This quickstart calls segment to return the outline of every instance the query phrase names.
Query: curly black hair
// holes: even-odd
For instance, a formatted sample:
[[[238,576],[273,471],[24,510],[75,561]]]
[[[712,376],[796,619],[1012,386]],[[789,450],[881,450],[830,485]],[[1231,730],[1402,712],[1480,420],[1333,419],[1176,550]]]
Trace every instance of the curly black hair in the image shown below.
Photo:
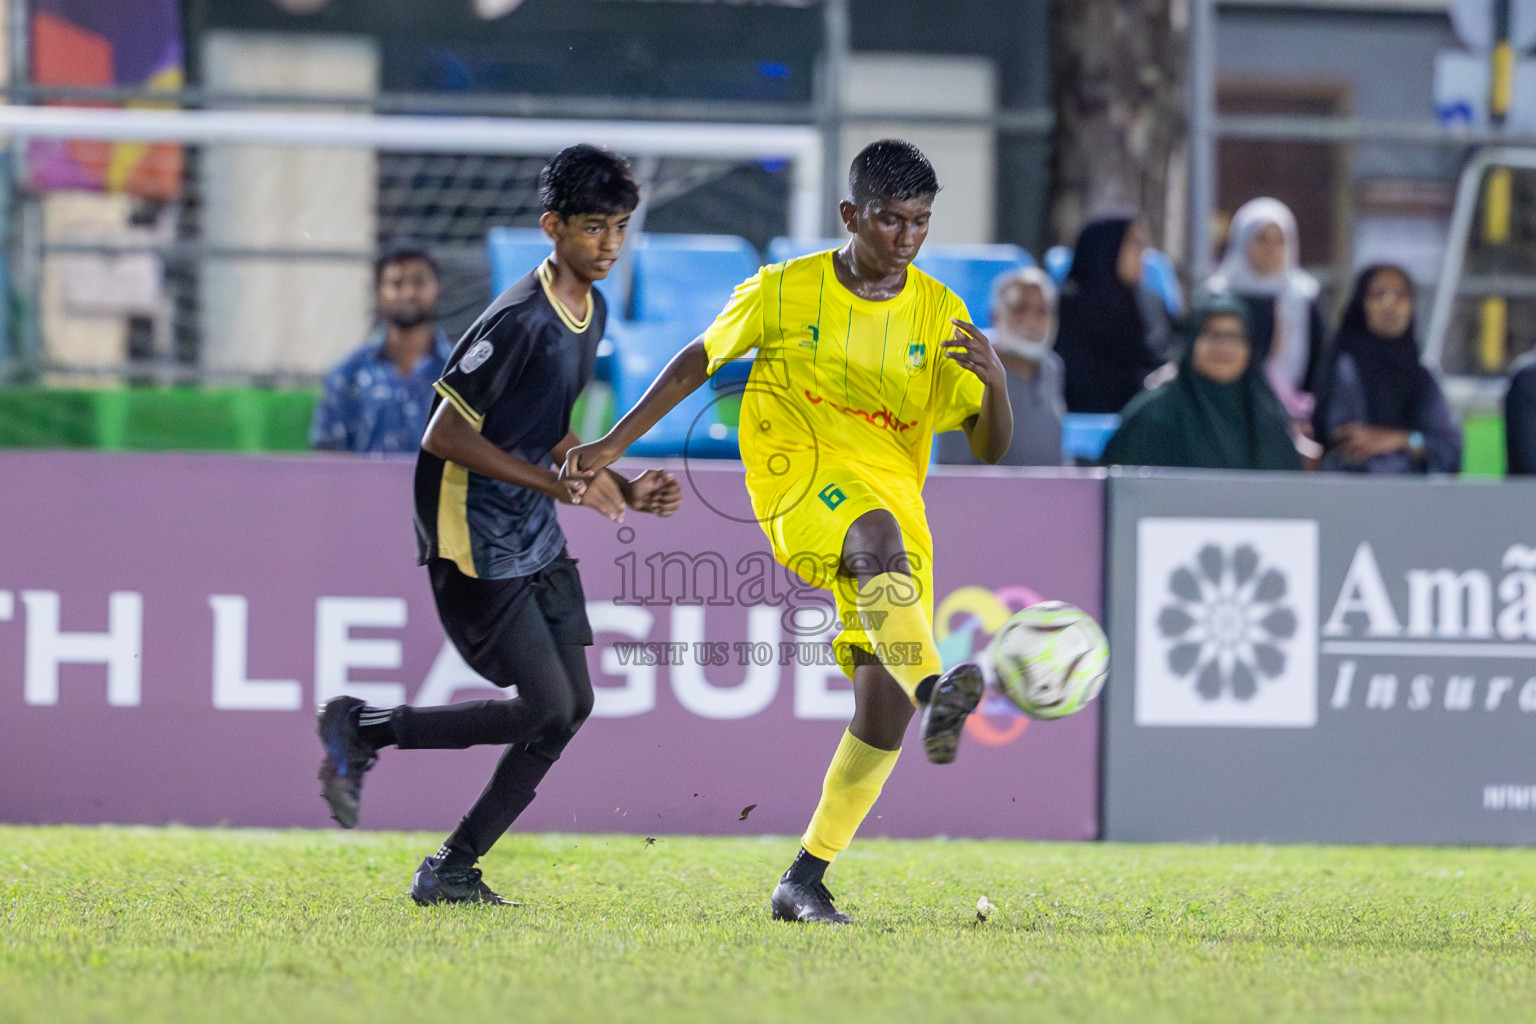
[[[624,161],[606,150],[587,144],[578,144],[562,150],[541,171],[539,177],[539,197],[543,210],[554,213],[564,219],[583,214],[600,214],[606,216],[632,212],[639,203],[639,189]]]
[[[904,140],[884,139],[866,146],[853,160],[849,172],[849,198],[858,207],[875,200],[902,200],[934,196],[941,188],[932,164],[916,146]]]

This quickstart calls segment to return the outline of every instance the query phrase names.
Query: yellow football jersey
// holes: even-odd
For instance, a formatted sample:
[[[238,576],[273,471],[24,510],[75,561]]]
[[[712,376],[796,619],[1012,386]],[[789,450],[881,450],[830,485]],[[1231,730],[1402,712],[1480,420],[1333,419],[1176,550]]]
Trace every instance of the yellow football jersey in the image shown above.
[[[950,289],[915,267],[909,267],[903,291],[887,302],[857,297],[836,279],[832,250],[765,267],[736,288],[731,300],[703,336],[711,374],[727,361],[757,350],[740,411],[739,440],[750,483],[812,477],[820,464],[853,466],[910,480],[920,488],[926,476],[934,432],[955,429],[980,410],[984,387],[977,377],[943,354],[955,331],[950,318],[970,319],[964,303]]]

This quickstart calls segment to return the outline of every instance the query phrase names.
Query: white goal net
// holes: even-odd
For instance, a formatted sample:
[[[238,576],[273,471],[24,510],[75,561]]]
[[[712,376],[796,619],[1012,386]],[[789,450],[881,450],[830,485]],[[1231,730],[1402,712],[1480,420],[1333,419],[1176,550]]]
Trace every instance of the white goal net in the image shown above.
[[[353,114],[0,107],[0,132],[10,133],[23,170],[13,205],[8,374],[71,383],[82,377],[285,383],[310,383],[361,341],[373,322],[372,260],[384,249],[410,244],[430,251],[444,271],[438,321],[452,334],[467,324],[492,297],[484,237],[495,225],[533,226],[538,219],[537,175],[551,154],[577,141],[603,145],[629,158],[644,189],[640,222],[649,230],[739,234],[760,247],[777,234],[811,239],[819,234],[822,159],[819,133],[803,126],[574,121]],[[69,161],[94,159],[124,169],[110,192],[71,188]],[[153,163],[157,182],[135,181],[132,168]],[[145,159],[148,144],[160,145],[158,162]]]

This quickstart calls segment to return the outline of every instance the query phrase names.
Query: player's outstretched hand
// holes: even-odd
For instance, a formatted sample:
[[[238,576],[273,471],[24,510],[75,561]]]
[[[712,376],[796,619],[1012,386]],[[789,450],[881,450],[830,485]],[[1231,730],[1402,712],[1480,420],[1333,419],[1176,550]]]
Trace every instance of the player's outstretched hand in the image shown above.
[[[1001,388],[1006,386],[1006,373],[988,338],[982,330],[969,322],[954,318],[950,321],[955,325],[955,334],[945,345],[945,355],[974,374],[987,386]]]
[[[568,451],[564,465],[560,473],[561,478],[575,478],[589,481],[619,458],[622,454],[622,450],[607,442],[607,438],[602,438],[595,441],[574,446]]]
[[[629,506],[637,511],[656,515],[665,518],[676,512],[681,502],[681,487],[672,474],[661,470],[648,470],[630,482]]]
[[[601,473],[585,481],[585,490],[579,503],[592,508],[613,522],[622,522],[623,514],[626,508],[624,493],[619,482],[610,473]]]

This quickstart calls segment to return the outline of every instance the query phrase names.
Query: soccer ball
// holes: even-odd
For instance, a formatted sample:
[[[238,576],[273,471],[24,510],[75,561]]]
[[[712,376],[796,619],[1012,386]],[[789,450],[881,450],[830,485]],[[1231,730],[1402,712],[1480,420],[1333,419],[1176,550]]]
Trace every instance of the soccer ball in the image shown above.
[[[1108,672],[1108,642],[1100,626],[1085,611],[1062,601],[1046,601],[1029,606],[1011,616],[995,634],[985,654],[1000,690],[1024,713],[1036,719],[1059,719],[1080,710],[1100,693]]]

